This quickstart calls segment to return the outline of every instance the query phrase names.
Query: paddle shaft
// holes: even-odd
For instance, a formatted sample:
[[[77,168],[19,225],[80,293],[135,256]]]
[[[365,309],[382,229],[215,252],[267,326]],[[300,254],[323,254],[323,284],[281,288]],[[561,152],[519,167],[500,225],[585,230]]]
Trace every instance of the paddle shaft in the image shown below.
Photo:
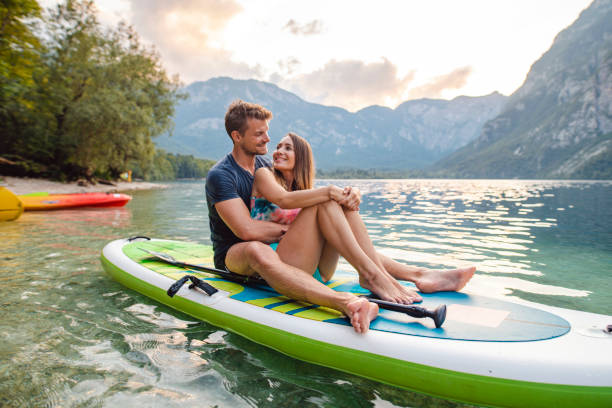
[[[252,286],[256,286],[264,285],[269,287],[268,283],[262,278],[258,276],[246,276],[218,269],[169,259],[156,254],[150,251],[144,251],[152,255],[157,259],[170,264],[188,269],[196,270],[214,274],[225,279],[235,282]],[[433,319],[436,323],[436,327],[440,327],[444,321],[445,311],[442,315],[438,309],[431,311],[419,306],[409,305],[405,305],[387,301],[368,296],[363,296],[369,301],[377,304],[381,308],[407,314],[413,317],[420,318],[428,317]]]
[[[267,282],[262,278],[258,276],[246,276],[237,274],[232,272],[224,271],[219,269],[202,266],[193,264],[185,263],[179,261],[171,263],[173,264],[187,269],[193,269],[214,274],[223,278],[234,282],[241,283],[249,285],[250,284],[265,285],[269,286]]]

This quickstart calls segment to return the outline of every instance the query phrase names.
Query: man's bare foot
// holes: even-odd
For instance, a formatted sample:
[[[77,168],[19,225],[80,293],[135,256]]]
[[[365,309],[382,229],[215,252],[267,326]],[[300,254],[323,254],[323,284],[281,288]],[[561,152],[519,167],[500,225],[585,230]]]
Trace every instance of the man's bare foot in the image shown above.
[[[418,293],[402,285],[394,278],[386,272],[381,272],[370,278],[364,276],[364,274],[360,274],[360,286],[371,291],[383,300],[403,304],[409,304],[422,301],[422,299]]]
[[[368,331],[370,322],[376,318],[378,314],[378,305],[370,302],[364,298],[356,297],[347,303],[345,308],[343,308],[345,313],[349,318],[354,329],[358,333],[364,333]]]
[[[429,293],[443,291],[457,291],[463,288],[472,277],[476,271],[476,267],[473,266],[469,267],[461,268],[450,270],[441,270],[425,269],[420,272],[420,277],[414,280],[414,282],[419,290],[425,293]]]

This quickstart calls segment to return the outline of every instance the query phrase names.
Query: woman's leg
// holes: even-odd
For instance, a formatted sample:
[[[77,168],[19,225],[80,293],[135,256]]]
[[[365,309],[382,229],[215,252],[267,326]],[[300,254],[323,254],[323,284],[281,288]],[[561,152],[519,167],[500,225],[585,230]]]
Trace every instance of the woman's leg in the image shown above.
[[[420,295],[414,291],[401,285],[396,279],[395,275],[388,270],[384,260],[376,250],[372,242],[366,227],[359,213],[355,211],[344,209],[344,213],[352,231],[361,248],[379,267],[382,270],[392,278],[394,283],[408,293],[413,302],[419,302],[423,300]]]
[[[446,270],[436,270],[411,266],[400,263],[385,255],[379,253],[379,257],[383,263],[387,271],[396,279],[410,281],[414,283],[421,292],[428,293],[443,291],[457,291],[462,289],[472,277],[476,271],[476,267],[472,266]]]
[[[337,250],[331,245],[327,242],[325,242],[321,255],[318,266],[320,275],[324,282],[328,282],[333,276],[337,268],[339,257],[340,256]]]
[[[462,289],[472,277],[475,271],[476,267],[468,267],[449,270],[434,270],[405,265],[394,260],[376,251],[368,234],[367,229],[358,212],[345,209],[346,218],[353,232],[361,247],[368,255],[372,259],[384,270],[396,279],[410,281],[414,283],[420,291],[427,293],[442,291],[456,291]],[[422,299],[415,293],[414,301],[419,301]]]
[[[414,294],[398,284],[396,280],[378,266],[360,247],[341,207],[334,200],[325,203],[303,209],[279,243],[277,251],[281,259],[285,262],[313,274],[319,262],[326,242],[336,249],[359,273],[361,285],[375,293],[383,299],[400,303],[412,303]]]

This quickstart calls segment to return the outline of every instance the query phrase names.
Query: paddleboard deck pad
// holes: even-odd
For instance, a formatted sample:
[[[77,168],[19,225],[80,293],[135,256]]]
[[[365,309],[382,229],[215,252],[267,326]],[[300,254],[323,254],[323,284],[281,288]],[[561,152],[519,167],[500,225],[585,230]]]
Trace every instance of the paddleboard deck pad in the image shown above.
[[[594,329],[612,323],[612,317],[522,302],[512,302],[464,293],[446,292],[423,294],[423,307],[433,309],[441,304],[447,304],[447,319],[440,329],[429,319],[418,319],[396,312],[381,309],[366,335],[355,334],[347,318],[338,311],[290,299],[263,285],[245,285],[223,279],[210,274],[168,264],[153,257],[146,250],[165,253],[185,263],[212,267],[212,247],[181,241],[138,239],[112,241],[104,248],[101,259],[105,270],[120,283],[183,312],[300,359],[338,369],[394,385],[450,399],[491,406],[603,406],[612,404],[612,336],[602,332],[593,336]],[[211,296],[198,289],[191,289],[186,285],[172,298],[165,291],[184,275],[194,275],[219,290]],[[335,290],[361,294],[370,293],[360,287],[355,273],[339,271],[327,285]]]

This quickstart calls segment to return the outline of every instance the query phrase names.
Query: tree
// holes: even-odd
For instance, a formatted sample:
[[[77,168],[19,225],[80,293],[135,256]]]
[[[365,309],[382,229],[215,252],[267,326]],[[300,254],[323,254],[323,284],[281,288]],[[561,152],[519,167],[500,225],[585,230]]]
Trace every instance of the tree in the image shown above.
[[[131,27],[120,23],[116,29],[106,29],[97,21],[93,1],[68,0],[48,13],[45,20],[44,32],[41,36],[45,51],[41,59],[41,69],[34,77],[36,92],[36,103],[30,110],[34,120],[21,122],[15,139],[10,147],[13,154],[44,166],[43,175],[71,179],[96,175],[116,177],[125,170],[128,163],[140,163],[144,168],[154,157],[153,137],[171,129],[175,103],[183,96],[178,92],[179,82],[177,77],[169,79],[162,67],[158,53],[141,45],[137,34]]]
[[[8,152],[18,135],[19,123],[24,122],[24,116],[33,105],[31,95],[35,87],[34,78],[34,73],[40,65],[40,53],[42,49],[38,38],[32,33],[32,29],[40,15],[40,8],[36,0],[1,0],[0,5],[0,119],[2,126],[0,126],[0,152]]]

